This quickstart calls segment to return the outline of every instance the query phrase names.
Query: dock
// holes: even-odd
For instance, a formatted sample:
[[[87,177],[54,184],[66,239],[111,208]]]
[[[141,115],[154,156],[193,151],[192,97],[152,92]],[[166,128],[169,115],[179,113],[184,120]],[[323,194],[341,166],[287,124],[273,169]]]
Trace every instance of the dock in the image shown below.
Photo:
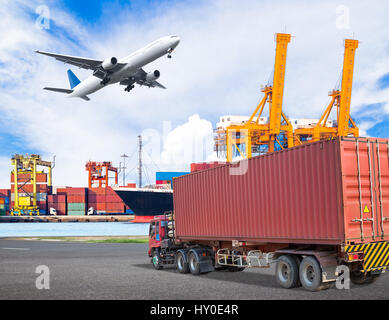
[[[6,223],[29,222],[48,222],[52,223],[57,222],[57,223],[64,222],[130,222],[135,219],[133,215],[96,215],[94,216],[0,216],[0,223]]]

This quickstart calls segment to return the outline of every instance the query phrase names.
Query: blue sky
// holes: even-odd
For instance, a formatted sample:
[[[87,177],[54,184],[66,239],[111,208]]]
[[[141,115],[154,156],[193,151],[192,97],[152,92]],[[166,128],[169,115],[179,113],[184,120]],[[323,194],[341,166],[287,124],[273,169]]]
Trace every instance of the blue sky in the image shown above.
[[[378,0],[371,2],[368,12],[364,1],[343,0],[342,4],[348,8],[350,13],[349,25],[342,29],[337,26],[339,2],[335,0],[314,3],[308,0],[280,1],[193,0],[103,1],[5,0],[0,9],[0,29],[7,30],[0,43],[0,113],[1,117],[0,142],[0,181],[9,175],[9,157],[14,153],[39,153],[48,159],[57,154],[56,184],[85,184],[84,162],[88,160],[104,161],[109,160],[118,165],[121,153],[133,154],[137,147],[137,134],[142,133],[146,137],[157,137],[149,146],[148,153],[161,154],[160,164],[157,160],[149,162],[152,168],[157,161],[159,168],[174,171],[187,170],[188,166],[173,161],[182,158],[192,140],[198,137],[212,143],[212,129],[223,115],[250,115],[262,96],[259,85],[266,83],[273,68],[274,58],[274,33],[286,31],[294,35],[289,47],[285,89],[284,110],[290,118],[320,118],[328,98],[327,94],[334,86],[339,76],[343,59],[343,39],[353,36],[362,41],[357,52],[351,111],[363,135],[389,137],[389,40],[386,33],[388,4]],[[139,88],[127,95],[120,86],[112,86],[93,95],[89,103],[42,91],[42,87],[47,86],[69,88],[66,72],[69,67],[52,59],[34,54],[36,49],[101,59],[114,56],[122,57],[158,38],[169,34],[179,34],[182,40],[172,59],[160,59],[144,68],[148,71],[161,70],[161,82],[169,88],[165,91]],[[39,30],[35,27],[37,7],[44,5],[50,10],[50,29]],[[167,140],[163,132],[164,121],[169,121],[172,132]],[[88,71],[71,68],[81,80],[90,75]],[[126,180],[136,179],[136,169]],[[135,155],[128,167],[136,167]]]

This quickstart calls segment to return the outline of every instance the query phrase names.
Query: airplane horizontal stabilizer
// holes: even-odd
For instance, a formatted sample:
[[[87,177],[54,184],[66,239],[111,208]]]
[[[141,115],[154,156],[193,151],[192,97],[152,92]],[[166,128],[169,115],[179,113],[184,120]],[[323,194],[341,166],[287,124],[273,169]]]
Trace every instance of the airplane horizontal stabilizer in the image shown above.
[[[67,89],[58,88],[54,88],[44,87],[46,88],[42,88],[45,90],[57,92],[69,94],[73,92],[73,90]]]
[[[86,96],[84,96],[80,97],[80,98],[86,101],[90,101],[90,98]]]

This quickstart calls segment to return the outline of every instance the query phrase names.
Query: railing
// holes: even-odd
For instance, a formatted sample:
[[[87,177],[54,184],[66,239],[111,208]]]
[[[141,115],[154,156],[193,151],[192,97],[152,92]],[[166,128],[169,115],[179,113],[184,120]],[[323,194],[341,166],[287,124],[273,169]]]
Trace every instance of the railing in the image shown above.
[[[271,263],[276,261],[271,261],[273,258],[274,252],[264,253],[259,250],[254,250],[248,251],[246,255],[239,252],[235,250],[225,249],[219,249],[217,252],[217,262],[219,265],[226,266],[244,267],[255,268],[269,268]]]

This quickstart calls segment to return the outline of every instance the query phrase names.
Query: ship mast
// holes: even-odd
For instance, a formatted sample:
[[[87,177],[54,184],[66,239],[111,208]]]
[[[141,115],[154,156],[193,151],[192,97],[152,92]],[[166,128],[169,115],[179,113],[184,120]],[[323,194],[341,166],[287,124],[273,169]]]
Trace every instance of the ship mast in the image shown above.
[[[129,158],[127,157],[129,156],[124,153],[125,154],[121,155],[121,158],[123,158],[123,167],[120,168],[123,170],[123,186],[127,185],[125,183],[125,178],[126,174],[125,176],[126,164],[126,158]]]
[[[138,136],[139,142],[139,165],[138,169],[139,179],[139,188],[143,187],[142,186],[142,136],[140,135]]]

